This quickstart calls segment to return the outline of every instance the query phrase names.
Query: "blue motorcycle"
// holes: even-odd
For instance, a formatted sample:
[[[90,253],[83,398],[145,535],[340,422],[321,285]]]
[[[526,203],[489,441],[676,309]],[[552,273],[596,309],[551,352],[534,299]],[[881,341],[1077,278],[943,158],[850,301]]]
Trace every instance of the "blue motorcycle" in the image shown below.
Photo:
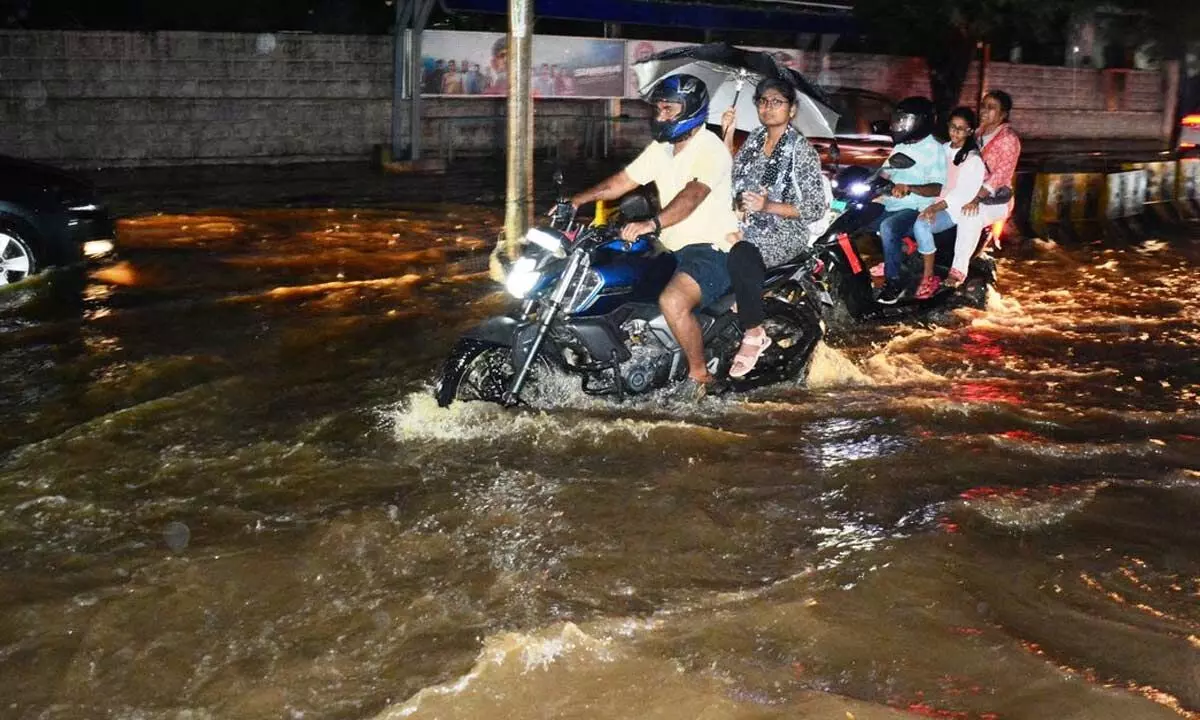
[[[654,235],[643,236],[628,244],[619,238],[622,225],[652,216],[650,202],[639,193],[626,197],[609,223],[584,225],[563,193],[561,174],[555,174],[560,197],[549,226],[529,229],[521,253],[507,272],[506,290],[522,303],[514,313],[491,318],[459,340],[444,363],[434,393],[443,408],[457,401],[479,400],[509,405],[519,404],[523,388],[541,372],[552,369],[579,376],[584,393],[619,398],[645,394],[686,378],[687,362],[656,302],[675,270],[674,255],[657,250]],[[763,325],[773,341],[750,374],[725,386],[738,392],[801,376],[825,330],[821,318],[824,293],[818,276],[822,264],[816,254],[805,253],[789,264],[770,269],[764,287],[766,319]],[[725,379],[743,335],[730,294],[695,312],[702,330],[709,372]]]

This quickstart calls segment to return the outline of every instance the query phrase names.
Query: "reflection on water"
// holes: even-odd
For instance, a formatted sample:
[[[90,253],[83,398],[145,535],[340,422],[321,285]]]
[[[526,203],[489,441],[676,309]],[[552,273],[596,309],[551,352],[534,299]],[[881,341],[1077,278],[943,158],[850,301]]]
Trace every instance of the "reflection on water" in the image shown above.
[[[428,385],[443,354],[463,328],[506,307],[481,274],[481,251],[495,239],[499,218],[478,208],[428,206],[415,210],[278,210],[142,216],[123,222],[121,259],[80,282],[58,274],[0,299],[0,567],[0,656],[6,717],[285,718],[703,717],[726,718],[1200,718],[1200,365],[1200,294],[1194,281],[1197,246],[1188,240],[1071,249],[1040,241],[1001,262],[1002,284],[983,310],[957,310],[944,325],[860,329],[819,346],[806,382],[686,405],[655,395],[620,405],[584,396],[570,377],[542,377],[532,407],[514,411],[479,404],[437,409]]]

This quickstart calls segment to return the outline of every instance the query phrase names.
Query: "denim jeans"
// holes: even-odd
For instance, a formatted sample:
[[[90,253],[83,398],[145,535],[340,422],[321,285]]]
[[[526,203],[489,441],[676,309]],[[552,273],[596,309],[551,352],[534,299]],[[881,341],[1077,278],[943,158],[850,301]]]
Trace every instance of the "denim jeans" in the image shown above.
[[[918,211],[910,209],[902,209],[893,211],[886,211],[864,229],[868,231],[878,231],[881,238],[885,261],[885,277],[890,280],[896,280],[900,278],[903,258],[902,239],[912,230],[914,222],[918,216]]]
[[[947,211],[943,210],[937,213],[931,222],[919,218],[913,225],[913,236],[917,243],[919,252],[924,255],[936,253],[936,247],[933,235],[948,230],[956,225]]]

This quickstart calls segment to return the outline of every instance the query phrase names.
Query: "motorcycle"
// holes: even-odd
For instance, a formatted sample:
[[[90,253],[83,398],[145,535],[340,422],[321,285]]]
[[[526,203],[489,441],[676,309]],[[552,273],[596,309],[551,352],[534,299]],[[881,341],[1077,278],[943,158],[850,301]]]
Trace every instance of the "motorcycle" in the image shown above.
[[[950,308],[967,305],[981,307],[986,300],[987,288],[996,282],[996,264],[986,251],[999,240],[1000,226],[988,226],[983,231],[968,268],[967,278],[957,290],[943,286],[928,299],[916,299],[910,294],[895,305],[886,305],[876,302],[870,272],[852,239],[884,212],[883,206],[874,200],[890,193],[893,183],[884,176],[887,171],[911,168],[916,162],[904,153],[894,153],[883,165],[874,170],[854,165],[839,169],[831,183],[833,200],[823,230],[815,231],[813,247],[824,265],[818,277],[833,300],[825,319],[835,325],[872,320],[893,320],[941,308]],[[956,230],[952,229],[935,235],[936,246],[935,265],[940,275],[945,275],[953,260]],[[911,289],[915,287],[922,273],[922,261],[913,244],[907,247],[900,281]],[[981,204],[1007,204],[1012,196],[1010,188],[1001,188]],[[836,148],[833,152],[836,164]]]
[[[656,251],[655,235],[643,235],[627,245],[619,235],[624,224],[653,216],[649,201],[642,194],[627,195],[610,221],[583,224],[563,191],[561,172],[555,175],[559,198],[548,227],[534,227],[526,234],[520,255],[508,270],[505,289],[522,304],[514,313],[492,318],[465,334],[454,346],[443,366],[433,394],[442,408],[456,401],[481,400],[515,406],[531,377],[551,369],[579,377],[584,393],[621,399],[648,393],[685,378],[688,365],[658,306],[658,297],[676,270],[673,254]],[[805,254],[792,263],[770,269],[764,285],[765,328],[773,341],[750,374],[729,383],[728,390],[743,391],[800,376],[824,332],[823,303],[829,301],[817,277],[821,269],[815,255]],[[733,311],[734,297],[728,295],[695,312],[702,331],[708,370],[716,377],[726,376],[744,334]]]

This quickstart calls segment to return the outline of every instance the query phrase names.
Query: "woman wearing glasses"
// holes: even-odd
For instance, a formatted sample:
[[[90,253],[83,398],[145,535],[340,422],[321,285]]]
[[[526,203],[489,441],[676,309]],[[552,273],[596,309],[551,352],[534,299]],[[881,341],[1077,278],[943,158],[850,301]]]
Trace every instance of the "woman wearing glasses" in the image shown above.
[[[796,111],[796,91],[790,84],[778,79],[765,79],[757,86],[754,97],[761,126],[750,133],[734,157],[732,190],[736,193],[735,208],[740,214],[740,231],[730,238],[733,244],[726,261],[737,303],[737,312],[744,331],[743,341],[729,372],[730,377],[739,378],[750,372],[771,342],[762,325],[764,318],[762,288],[767,268],[785,263],[796,257],[808,243],[809,224],[822,218],[829,207],[822,182],[819,156],[809,142],[791,123]],[[735,111],[731,108],[722,117],[722,130],[726,145],[732,153],[735,119]]]

